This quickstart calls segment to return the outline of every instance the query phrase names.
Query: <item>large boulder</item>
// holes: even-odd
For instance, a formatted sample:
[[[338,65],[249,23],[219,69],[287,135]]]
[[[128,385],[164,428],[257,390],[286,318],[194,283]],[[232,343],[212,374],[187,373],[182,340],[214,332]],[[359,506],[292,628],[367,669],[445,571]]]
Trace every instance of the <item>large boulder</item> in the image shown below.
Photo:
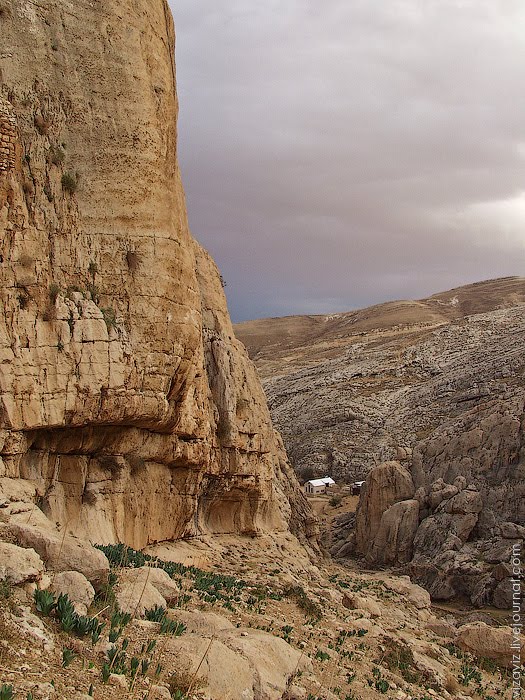
[[[489,658],[506,667],[511,668],[514,654],[520,657],[520,649],[523,649],[524,643],[519,632],[515,636],[511,627],[492,627],[482,622],[474,622],[460,626],[456,633],[455,643],[462,649],[471,653],[476,656]]]
[[[13,544],[4,542],[0,542],[0,581],[6,580],[10,583],[15,585],[27,582],[34,582],[40,580],[44,572],[44,564],[40,557],[34,549],[28,548],[23,548]]]
[[[395,503],[383,513],[378,531],[371,547],[366,556],[367,561],[373,564],[383,565],[408,563],[412,557],[414,537],[419,525],[419,501],[413,499]]]
[[[367,554],[373,542],[380,527],[382,517],[386,510],[395,503],[412,498],[415,492],[414,484],[410,472],[398,462],[392,461],[384,463],[373,469],[368,476],[364,487],[361,493],[356,513],[356,550],[362,554]]]
[[[95,595],[95,590],[91,584],[84,575],[77,571],[66,571],[55,574],[50,589],[57,594],[67,594],[74,606],[77,613],[82,615],[86,615],[88,609],[93,602]]]
[[[105,555],[99,550],[93,547],[89,543],[67,535],[41,528],[13,523],[8,527],[10,532],[21,546],[33,548],[45,563],[48,570],[59,572],[68,571],[77,571],[83,574],[96,588],[107,581],[109,570],[109,563]]]

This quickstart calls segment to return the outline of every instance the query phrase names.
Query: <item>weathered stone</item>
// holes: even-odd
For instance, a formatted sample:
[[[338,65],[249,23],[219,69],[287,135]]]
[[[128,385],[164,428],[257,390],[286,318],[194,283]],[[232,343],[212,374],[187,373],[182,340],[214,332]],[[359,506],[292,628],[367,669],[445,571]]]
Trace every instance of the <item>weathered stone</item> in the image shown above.
[[[407,469],[397,462],[387,462],[375,468],[370,472],[360,497],[359,503],[356,513],[356,545],[357,551],[364,554],[368,552],[371,545],[374,541],[380,526],[383,514],[390,506],[399,501],[410,499],[415,493],[414,485],[410,474]]]
[[[67,571],[77,571],[81,573],[96,587],[102,584],[107,580],[109,565],[107,558],[101,551],[93,547],[86,542],[67,535],[63,535],[39,528],[26,525],[11,524],[9,528],[11,532],[16,538],[19,544],[25,547],[32,547],[40,556],[49,570],[60,572]]]
[[[512,644],[514,643],[514,639],[511,628],[507,627],[491,627],[482,622],[474,622],[459,627],[456,635],[455,642],[460,648],[469,652],[477,656],[493,659],[500,664],[509,668],[512,666],[513,654],[519,654],[519,649],[513,651]],[[524,644],[520,634],[515,637],[523,648]]]
[[[415,500],[399,501],[391,506],[383,513],[380,524],[372,545],[367,553],[366,558],[370,563],[382,565],[395,564],[405,564],[412,559],[414,537],[419,525],[419,501]]]
[[[16,545],[4,542],[0,542],[0,581],[5,580],[12,584],[19,584],[32,581],[38,581],[42,577],[44,570],[44,564],[39,556],[34,549],[18,547]]]
[[[57,594],[67,594],[74,606],[77,613],[85,616],[95,597],[95,590],[91,584],[84,575],[77,571],[65,571],[54,575],[50,589]]]

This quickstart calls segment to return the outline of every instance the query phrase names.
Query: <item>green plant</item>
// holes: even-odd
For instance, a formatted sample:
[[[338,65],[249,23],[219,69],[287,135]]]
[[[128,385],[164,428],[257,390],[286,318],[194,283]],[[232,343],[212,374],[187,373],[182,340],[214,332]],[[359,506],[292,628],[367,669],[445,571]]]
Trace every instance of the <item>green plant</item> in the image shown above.
[[[11,583],[6,579],[2,579],[4,580],[0,580],[0,599],[7,600],[12,596],[13,592],[13,587]]]
[[[34,598],[37,611],[44,615],[48,616],[56,606],[53,594],[46,590],[35,589],[34,594]]]
[[[62,651],[62,667],[65,668],[70,664],[75,657],[76,655],[74,650],[66,647],[64,647]]]
[[[166,617],[167,611],[165,607],[155,605],[153,608],[145,610],[144,614],[146,619],[150,621],[157,622],[162,622]]]
[[[319,660],[323,662],[331,658],[329,654],[326,652],[321,651],[323,650],[317,649],[316,653],[314,658]]]
[[[329,501],[329,505],[333,507],[337,507],[342,504],[343,497],[340,495],[335,495],[331,497]]]
[[[101,309],[102,314],[108,330],[112,329],[116,329],[117,325],[116,313],[114,309],[109,307]]]
[[[13,686],[12,685],[2,684],[0,687],[0,700],[13,700],[14,696]]]
[[[461,667],[460,674],[458,679],[460,684],[466,687],[470,684],[471,680],[481,684],[482,678],[481,674],[477,668],[465,663]]]
[[[77,176],[69,172],[67,172],[62,175],[61,182],[62,187],[64,191],[68,192],[69,194],[73,194],[76,192],[78,185],[78,181]]]
[[[63,149],[57,146],[52,146],[49,150],[47,158],[49,163],[58,166],[64,162],[65,158],[65,153]]]

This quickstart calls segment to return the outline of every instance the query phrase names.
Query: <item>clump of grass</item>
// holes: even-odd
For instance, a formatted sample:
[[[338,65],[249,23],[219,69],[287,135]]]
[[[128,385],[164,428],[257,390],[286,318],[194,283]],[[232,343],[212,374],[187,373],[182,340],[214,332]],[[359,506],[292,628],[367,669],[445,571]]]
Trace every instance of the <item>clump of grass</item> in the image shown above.
[[[61,183],[63,190],[67,192],[72,195],[77,191],[78,185],[78,178],[76,175],[69,172],[62,174]]]
[[[106,307],[101,309],[102,314],[108,330],[115,329],[117,328],[117,322],[116,313],[114,309],[110,307]]]
[[[60,286],[55,283],[53,283],[49,285],[48,291],[48,295],[51,302],[51,303],[55,304],[57,298],[60,293]]]
[[[62,165],[65,159],[65,152],[61,147],[57,146],[51,146],[48,152],[47,158],[49,163],[54,164],[52,165],[58,166]]]
[[[303,588],[299,585],[289,585],[283,589],[283,595],[293,598],[299,607],[308,615],[316,620],[322,618],[322,611],[319,605],[308,597]]]

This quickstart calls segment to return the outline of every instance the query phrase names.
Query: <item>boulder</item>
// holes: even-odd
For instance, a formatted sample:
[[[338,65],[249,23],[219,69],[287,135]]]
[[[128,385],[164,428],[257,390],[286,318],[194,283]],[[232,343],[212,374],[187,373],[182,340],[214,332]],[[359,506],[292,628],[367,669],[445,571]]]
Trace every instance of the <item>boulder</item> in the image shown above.
[[[440,510],[444,509],[445,512],[458,515],[479,514],[483,508],[483,501],[481,495],[477,489],[469,488],[458,493],[442,504]]]
[[[27,582],[32,582],[40,580],[44,572],[44,564],[35,550],[31,548],[23,548],[10,543],[0,542],[0,580],[6,580],[10,583],[16,585]]]
[[[462,649],[471,653],[476,656],[489,658],[508,668],[512,667],[513,654],[520,654],[519,647],[523,648],[524,643],[519,633],[514,635],[511,627],[492,627],[482,622],[474,622],[460,626],[455,637],[455,644]],[[518,648],[513,650],[512,646],[517,643]]]
[[[378,530],[371,548],[367,554],[366,558],[369,563],[383,565],[408,563],[412,559],[413,541],[419,525],[419,500],[412,499],[398,502],[389,507],[383,514]]]
[[[381,608],[375,600],[352,593],[345,593],[342,602],[343,606],[349,609],[356,610],[362,610],[369,613],[374,618],[379,618],[382,614]]]
[[[374,540],[379,529],[383,513],[395,503],[412,498],[415,492],[414,484],[410,472],[397,461],[386,462],[371,470],[361,493],[356,513],[356,548],[359,553],[366,554]]]
[[[431,607],[431,598],[429,593],[422,587],[412,582],[408,576],[401,576],[403,577],[389,578],[384,580],[383,583],[385,587],[403,596],[418,609],[426,609]]]
[[[135,617],[144,617],[145,611],[156,607],[154,606],[167,608],[167,603],[165,598],[161,595],[156,587],[150,582],[148,578],[141,569],[125,569],[120,576],[118,585],[115,593],[118,604],[122,611],[130,614]]]
[[[166,652],[176,658],[172,666],[176,674],[181,671],[186,675],[192,676],[196,673],[199,684],[207,697],[225,700],[254,700],[265,696],[254,693],[255,677],[251,660],[245,658],[235,650],[230,649],[223,640],[214,639],[193,634],[185,634],[167,642]]]
[[[84,575],[77,571],[65,571],[55,575],[51,585],[50,589],[57,594],[67,594],[74,606],[77,613],[81,615],[86,615],[88,609],[93,602],[95,595],[95,590],[91,584]]]
[[[40,556],[45,563],[48,570],[60,572],[65,571],[77,571],[81,573],[97,588],[107,581],[109,570],[109,563],[105,555],[99,550],[93,547],[89,543],[70,536],[28,525],[10,524],[9,529],[19,544],[25,547],[32,547]]]
[[[119,579],[121,587],[131,585],[132,587],[141,588],[148,584],[154,587],[158,592],[168,603],[176,600],[180,594],[180,589],[177,583],[161,568],[145,566],[147,567],[131,568],[124,569],[120,572]]]

